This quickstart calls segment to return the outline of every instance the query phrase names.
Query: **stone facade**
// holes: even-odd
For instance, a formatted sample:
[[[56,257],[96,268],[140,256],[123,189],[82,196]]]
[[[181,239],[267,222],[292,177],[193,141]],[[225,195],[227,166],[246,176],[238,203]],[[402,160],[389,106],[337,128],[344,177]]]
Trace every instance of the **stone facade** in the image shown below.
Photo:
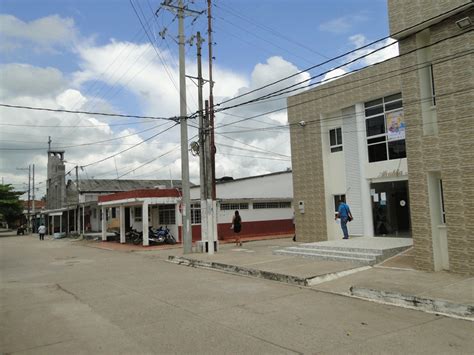
[[[474,86],[474,62],[473,58],[474,38],[472,27],[462,30],[456,25],[456,21],[467,16],[474,18],[473,2],[465,0],[411,0],[388,0],[391,34],[399,40],[400,57],[365,69],[294,96],[288,99],[288,116],[290,127],[295,207],[304,200],[305,212],[300,214],[296,208],[296,233],[300,242],[327,241],[327,224],[321,129],[321,121],[328,113],[402,91],[404,115],[406,124],[406,146],[408,166],[409,196],[411,207],[411,227],[417,268],[430,271],[444,269],[463,274],[474,274],[474,145]],[[426,45],[429,50],[419,50]],[[429,86],[430,96],[425,92]],[[434,182],[443,183],[434,187]],[[427,74],[430,80],[426,84]]]
[[[296,233],[299,241],[306,242],[322,241],[327,240],[327,234],[325,196],[321,133],[321,120],[323,115],[336,109],[342,109],[350,107],[356,103],[368,101],[384,96],[401,92],[401,84],[398,72],[400,62],[396,58],[344,77],[288,99],[288,118],[291,126],[290,131],[295,207],[300,200],[305,202],[305,213],[299,213],[296,207]],[[304,120],[304,124],[298,123]]]
[[[424,119],[423,105],[419,102],[425,99],[420,86],[423,79],[421,71],[413,71],[402,75],[403,96],[419,103],[405,107],[405,118],[408,126],[406,138],[411,206],[412,234],[414,241],[416,267],[425,270],[437,270],[434,242],[437,227],[433,220],[434,212],[426,207],[431,205],[429,189],[429,174],[438,173],[442,181],[444,202],[449,263],[449,270],[466,274],[474,274],[474,239],[472,235],[474,224],[474,122],[472,114],[474,110],[474,62],[473,58],[474,36],[468,29],[463,32],[454,24],[457,20],[467,16],[474,17],[474,10],[472,9],[451,16],[425,30],[425,36],[430,44],[429,60],[432,65],[435,94],[436,100],[434,121],[432,125],[437,129],[426,129],[430,124]],[[400,27],[423,19],[417,17],[411,20],[410,16],[420,16],[413,8],[428,1],[389,1],[392,34],[399,31]],[[420,46],[417,42],[417,33],[399,39],[400,54],[404,54]],[[430,14],[434,16],[465,3],[465,1],[428,2],[437,5],[430,9]],[[402,57],[401,61],[402,67],[420,63],[416,52]],[[452,36],[459,36],[451,39],[446,39]],[[400,19],[407,17],[406,22]]]

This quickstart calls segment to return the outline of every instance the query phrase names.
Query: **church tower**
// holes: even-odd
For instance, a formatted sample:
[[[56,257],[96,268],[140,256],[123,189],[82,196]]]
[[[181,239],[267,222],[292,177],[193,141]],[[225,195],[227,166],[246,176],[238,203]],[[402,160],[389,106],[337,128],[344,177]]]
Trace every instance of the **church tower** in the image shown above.
[[[66,195],[65,172],[64,151],[60,151],[48,150],[47,182],[46,203],[46,209],[56,209],[64,207],[66,203]]]

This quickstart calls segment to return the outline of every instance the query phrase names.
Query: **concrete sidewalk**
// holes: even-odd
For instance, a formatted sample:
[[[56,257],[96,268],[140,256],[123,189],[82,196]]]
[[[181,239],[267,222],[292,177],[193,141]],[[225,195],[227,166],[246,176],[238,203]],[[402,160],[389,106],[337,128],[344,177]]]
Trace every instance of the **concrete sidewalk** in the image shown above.
[[[303,286],[319,291],[333,293],[435,313],[467,319],[474,320],[474,278],[446,272],[424,272],[411,269],[383,265],[397,265],[397,260],[390,260],[373,267],[362,267],[346,262],[319,260],[290,256],[274,255],[272,251],[296,244],[290,238],[245,242],[241,248],[228,244],[221,245],[219,252],[213,255],[195,253],[183,255],[182,249],[139,251],[151,257],[166,259],[172,262],[185,265],[234,273],[246,276],[257,277]],[[409,265],[405,259],[407,255],[401,255],[403,266]]]

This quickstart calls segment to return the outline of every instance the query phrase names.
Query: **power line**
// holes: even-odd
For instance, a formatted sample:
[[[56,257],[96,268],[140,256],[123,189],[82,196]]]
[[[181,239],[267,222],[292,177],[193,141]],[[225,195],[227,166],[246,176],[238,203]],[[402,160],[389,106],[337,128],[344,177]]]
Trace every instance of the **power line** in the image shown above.
[[[223,101],[213,106],[219,106],[225,103],[235,100],[239,98],[261,90],[274,85],[283,81],[289,79],[306,72],[329,63],[336,60],[340,59],[348,55],[369,47],[382,41],[391,38],[390,36],[387,36],[371,42],[365,45],[332,58],[326,61],[322,62],[300,71],[265,85],[229,99]],[[465,7],[466,3],[443,13],[420,22],[416,24],[397,32],[393,33],[392,36],[397,36],[395,35],[401,34],[411,29],[416,28],[437,19],[442,19],[448,14],[456,11],[461,8]]]
[[[64,146],[59,146],[53,148],[55,149],[61,149],[79,147],[97,145],[99,144],[122,139],[137,135],[157,128],[162,126],[168,123],[167,121],[166,123],[154,126],[155,127],[148,128],[135,133],[130,134],[100,141],[90,142],[80,144]],[[46,149],[46,147],[42,147],[40,148],[0,148],[0,150],[8,150],[12,151],[23,150],[42,150]]]
[[[8,123],[0,123],[1,126],[28,127],[43,128],[72,128],[70,127],[79,128],[93,128],[102,127],[107,126],[105,127],[120,126],[128,126],[142,124],[147,124],[156,123],[153,121],[134,121],[136,122],[131,122],[116,124],[100,124],[80,126],[74,125],[47,125],[25,124],[17,124],[6,122]]]
[[[242,19],[247,22],[255,26],[263,29],[293,44],[295,44],[307,50],[324,58],[328,59],[330,58],[323,54],[304,44],[297,41],[293,38],[289,38],[284,34],[268,26],[259,23],[243,15],[234,9],[233,9],[227,4],[222,8],[222,4],[218,5],[215,2],[213,5],[217,8],[219,8],[224,11]],[[227,7],[227,10],[224,8]]]
[[[113,113],[94,112],[84,111],[80,111],[60,109],[55,109],[40,107],[25,106],[21,105],[16,105],[6,104],[0,103],[0,106],[10,108],[24,109],[40,111],[54,112],[63,113],[80,114],[93,115],[113,117],[133,118],[146,119],[153,119],[173,121],[177,121],[179,119],[176,117],[164,117],[150,116],[132,115]]]
[[[171,126],[166,129],[161,131],[138,143],[134,145],[133,146],[123,150],[107,157],[88,164],[82,165],[82,168],[85,168],[89,166],[97,164],[112,158],[118,155],[128,151],[152,139],[168,131],[178,125],[180,123],[175,123],[175,124]]]
[[[261,152],[277,155],[285,157],[291,157],[289,156],[271,151],[243,142],[238,140],[234,138],[229,137],[222,134],[217,133],[218,135],[227,139],[241,144],[258,150]]]
[[[396,77],[408,73],[412,71],[416,71],[431,64],[438,64],[470,54],[474,51],[472,50],[466,51],[440,58],[432,62],[419,64],[410,65],[406,67],[400,68],[380,74],[376,74],[354,81],[354,83],[359,82],[366,81],[375,77],[382,77],[379,79],[374,81],[370,81],[361,85],[343,89],[343,90],[326,95],[311,99],[292,105],[286,105],[281,108],[269,111],[229,123],[220,125],[216,129],[242,122],[284,110],[327,97],[338,94],[342,92],[351,90],[362,87],[367,85],[371,85],[377,82],[386,80],[391,77]],[[347,85],[347,83],[342,83],[323,88],[320,90],[328,90]],[[359,69],[334,77],[337,78],[343,76],[362,70],[363,69]],[[413,50],[402,55],[401,56],[410,54],[417,50]],[[323,83],[328,80],[320,80],[319,84]],[[395,73],[394,75],[386,76],[389,73]],[[371,65],[374,66],[379,65],[380,63]],[[410,70],[402,71],[409,68]],[[442,40],[446,40],[451,38],[447,38]]]
[[[354,117],[350,114],[345,114],[347,115],[334,116],[326,118],[320,118],[309,120],[305,120],[305,125],[316,124],[322,122],[347,118]],[[474,90],[474,87],[470,87],[472,88],[453,91],[448,93],[442,94],[435,96],[438,98],[444,96],[448,96],[456,94],[462,94],[462,93]],[[404,103],[401,109],[405,109],[407,107],[424,102],[428,102],[433,99],[430,97],[425,99],[415,100],[406,104]],[[246,133],[252,132],[257,133],[265,132],[265,129],[248,129],[248,130],[224,132],[225,134]],[[445,120],[438,120],[438,123],[449,122],[467,118],[474,117],[472,115],[468,115]],[[428,121],[427,123],[413,124],[407,124],[407,128],[426,125],[434,123]],[[299,126],[302,124],[295,122],[281,127],[284,128],[289,128],[292,126]],[[364,130],[358,130],[354,131],[345,131],[346,133],[349,132],[353,133],[360,132],[367,132]],[[445,106],[445,108],[457,107],[457,105],[453,105]],[[320,132],[322,134],[324,133]]]

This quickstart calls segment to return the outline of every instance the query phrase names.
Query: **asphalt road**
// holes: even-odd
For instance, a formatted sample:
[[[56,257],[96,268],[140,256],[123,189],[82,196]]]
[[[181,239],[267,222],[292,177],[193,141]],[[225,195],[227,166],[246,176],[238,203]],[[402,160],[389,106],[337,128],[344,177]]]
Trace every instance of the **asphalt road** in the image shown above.
[[[67,240],[52,240],[40,241],[33,236],[0,238],[0,353],[17,354],[149,354],[153,353],[234,354],[277,354],[282,353],[335,354],[466,354],[474,350],[474,323],[330,294],[270,281],[175,265],[146,253],[137,253],[103,250],[85,246],[81,243]]]

